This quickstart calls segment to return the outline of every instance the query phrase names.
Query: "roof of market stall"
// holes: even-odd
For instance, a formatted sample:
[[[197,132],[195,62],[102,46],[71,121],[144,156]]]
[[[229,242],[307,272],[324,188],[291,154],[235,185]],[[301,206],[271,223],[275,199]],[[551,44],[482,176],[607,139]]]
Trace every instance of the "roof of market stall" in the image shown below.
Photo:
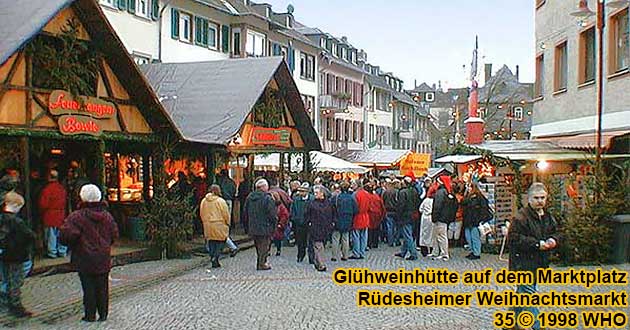
[[[317,151],[312,151],[310,154],[310,161],[316,171],[323,172],[327,171],[362,174],[370,170],[368,169],[354,164],[333,156]],[[254,168],[258,170],[277,170],[280,168],[279,163],[279,153],[273,153],[275,154],[256,155],[254,162]],[[291,171],[297,172],[302,171],[301,165],[296,162],[291,164]]]
[[[304,108],[300,95],[287,66],[282,57],[271,57],[221,60],[216,61],[185,63],[159,63],[143,65],[141,68],[184,138],[189,141],[211,144],[227,145],[239,132],[251,110],[264,92],[271,80],[275,78],[286,95],[287,106],[307,150],[321,150],[319,139]]]
[[[378,167],[385,168],[396,167],[405,157],[412,152],[408,150],[369,150],[365,151],[361,150],[340,150],[332,154],[334,156],[355,164],[368,167]]]

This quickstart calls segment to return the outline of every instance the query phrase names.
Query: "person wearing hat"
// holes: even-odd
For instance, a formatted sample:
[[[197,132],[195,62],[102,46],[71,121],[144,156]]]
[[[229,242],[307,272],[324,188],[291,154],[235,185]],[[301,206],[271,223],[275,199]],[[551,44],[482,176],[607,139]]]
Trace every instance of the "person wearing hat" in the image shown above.
[[[314,264],[315,260],[313,244],[309,239],[308,228],[304,215],[306,210],[306,206],[312,201],[314,200],[314,196],[310,192],[310,186],[308,182],[304,182],[298,189],[298,192],[294,198],[290,208],[290,221],[293,228],[294,229],[296,244],[298,248],[297,262],[302,262],[307,253],[307,247],[308,249],[308,255],[309,263]]]
[[[59,230],[66,216],[67,194],[65,187],[58,181],[58,172],[55,170],[50,170],[48,177],[48,182],[41,192],[38,202],[38,206],[42,221],[45,227],[45,233],[47,249],[47,256],[51,258],[65,257],[67,252],[67,247],[59,243]]]
[[[106,209],[107,205],[101,201],[102,195],[100,190],[96,185],[88,184],[82,187],[79,193],[81,201],[79,208],[68,216],[61,228],[60,241],[71,248],[71,262],[78,272],[83,292],[84,316],[81,321],[94,322],[98,311],[100,321],[104,321],[108,318],[109,292],[109,274],[111,267],[111,246],[118,237],[118,228],[112,216]]]

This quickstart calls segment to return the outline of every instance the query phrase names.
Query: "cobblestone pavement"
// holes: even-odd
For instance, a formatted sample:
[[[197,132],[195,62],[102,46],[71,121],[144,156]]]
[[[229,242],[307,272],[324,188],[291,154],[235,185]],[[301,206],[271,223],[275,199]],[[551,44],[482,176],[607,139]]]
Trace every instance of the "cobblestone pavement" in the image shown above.
[[[366,267],[376,270],[394,270],[400,268],[448,268],[454,271],[493,269],[507,267],[507,262],[499,261],[495,255],[484,255],[481,260],[470,261],[462,257],[466,253],[460,249],[455,249],[451,260],[446,262],[423,259],[412,262],[392,257],[395,249],[387,247],[369,251],[365,260],[332,263],[328,262],[329,272],[317,272],[307,263],[298,264],[295,260],[296,252],[295,248],[284,248],[282,256],[270,258],[273,269],[267,272],[257,272],[254,267],[255,250],[244,251],[235,258],[228,258],[222,261],[223,268],[208,270],[203,266],[178,277],[160,283],[148,289],[116,299],[111,303],[109,321],[98,324],[81,324],[78,315],[50,325],[32,323],[21,327],[31,329],[269,329],[428,329],[477,330],[492,329],[492,313],[498,309],[482,309],[473,302],[472,308],[357,308],[356,303],[356,292],[360,286],[336,286],[331,279],[331,270],[335,267]],[[493,285],[484,286],[469,286],[459,285],[440,288],[445,292],[470,292],[476,289],[512,290],[512,287]],[[415,288],[424,293],[435,291],[435,287],[398,287],[370,287],[384,291],[390,289],[401,292],[408,292]],[[545,285],[541,291],[557,290],[580,291],[585,289],[577,287],[563,288]],[[600,292],[622,289],[609,287],[597,287],[590,290]],[[626,271],[630,270],[630,264],[615,266]]]

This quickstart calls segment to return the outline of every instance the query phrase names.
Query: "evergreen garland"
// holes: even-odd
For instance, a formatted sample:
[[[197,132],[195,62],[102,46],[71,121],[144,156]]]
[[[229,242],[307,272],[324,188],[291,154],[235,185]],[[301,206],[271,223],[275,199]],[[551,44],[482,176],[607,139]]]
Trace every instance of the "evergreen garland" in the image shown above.
[[[266,88],[263,94],[254,106],[253,109],[253,118],[255,124],[264,127],[277,128],[283,125],[283,114],[285,110],[284,97],[284,93],[279,90],[274,90],[270,88]]]

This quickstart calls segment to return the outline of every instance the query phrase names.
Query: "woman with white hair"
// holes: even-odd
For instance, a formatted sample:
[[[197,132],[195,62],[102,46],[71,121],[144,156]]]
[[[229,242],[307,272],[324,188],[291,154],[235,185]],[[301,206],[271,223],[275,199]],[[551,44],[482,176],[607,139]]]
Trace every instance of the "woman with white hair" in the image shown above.
[[[256,191],[252,192],[248,197],[245,204],[244,211],[249,224],[249,233],[254,240],[257,253],[257,270],[264,271],[272,269],[267,261],[269,250],[271,243],[271,236],[276,227],[278,219],[276,205],[273,199],[269,193],[269,182],[264,179],[260,179],[255,182]]]
[[[118,228],[112,216],[106,209],[107,205],[101,201],[102,195],[100,190],[96,185],[88,184],[82,187],[79,194],[82,202],[77,210],[70,214],[61,228],[60,241],[71,248],[71,263],[77,268],[83,291],[84,316],[81,321],[90,322],[96,321],[96,313],[98,309],[99,321],[105,321],[108,316],[109,292],[109,274],[111,267],[111,246],[118,237]]]

